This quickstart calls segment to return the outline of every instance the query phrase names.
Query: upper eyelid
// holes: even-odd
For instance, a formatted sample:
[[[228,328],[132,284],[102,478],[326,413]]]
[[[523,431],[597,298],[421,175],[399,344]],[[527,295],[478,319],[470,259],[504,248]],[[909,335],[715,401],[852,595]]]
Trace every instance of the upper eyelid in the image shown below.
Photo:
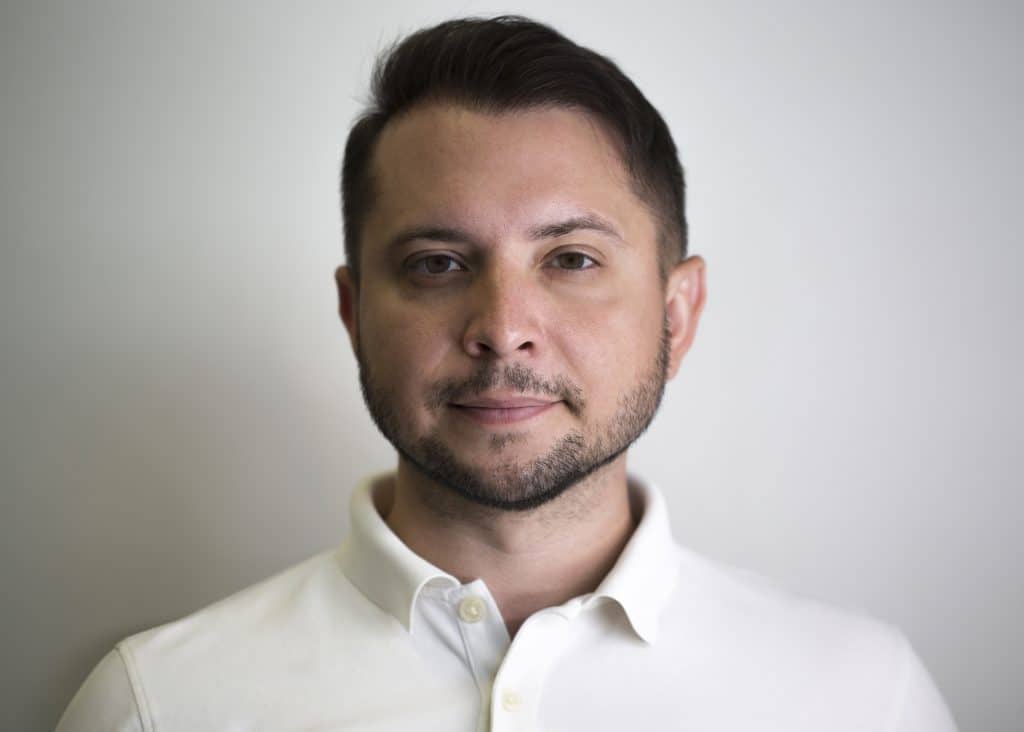
[[[468,268],[468,265],[458,256],[451,252],[439,252],[433,251],[431,252],[424,252],[418,253],[409,257],[403,262],[403,266],[407,268],[411,267],[433,257],[446,257],[457,263],[460,267]]]

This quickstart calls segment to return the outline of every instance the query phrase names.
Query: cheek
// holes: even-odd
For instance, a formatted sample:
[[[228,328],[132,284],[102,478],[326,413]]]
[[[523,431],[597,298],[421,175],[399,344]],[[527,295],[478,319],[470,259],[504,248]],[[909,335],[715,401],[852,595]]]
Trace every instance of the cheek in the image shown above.
[[[394,393],[421,390],[443,356],[445,337],[440,330],[441,326],[422,308],[397,307],[393,302],[364,302],[360,324],[361,350],[378,383],[385,385]]]
[[[663,314],[657,294],[648,288],[649,294],[640,295],[635,289],[632,297],[612,297],[600,307],[581,312],[566,320],[566,328],[562,329],[560,350],[565,354],[570,369],[596,410],[598,401],[608,406],[598,408],[603,412],[613,410],[620,394],[628,390],[640,380],[648,376],[655,362],[660,344]]]

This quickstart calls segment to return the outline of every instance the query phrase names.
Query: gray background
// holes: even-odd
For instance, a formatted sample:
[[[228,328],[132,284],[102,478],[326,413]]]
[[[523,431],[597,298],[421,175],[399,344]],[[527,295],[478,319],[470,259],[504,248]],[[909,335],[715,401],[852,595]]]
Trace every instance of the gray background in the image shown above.
[[[394,461],[361,405],[352,355],[335,311],[332,269],[343,260],[336,189],[343,138],[364,94],[373,54],[399,33],[448,16],[505,9],[533,14],[618,60],[665,115],[676,135],[688,176],[693,250],[708,260],[709,301],[698,337],[651,431],[632,452],[631,465],[666,491],[677,539],[702,553],[767,574],[793,590],[870,613],[904,628],[933,674],[964,731],[1015,730],[1022,712],[1024,578],[1021,569],[1021,355],[1022,25],[1020,4],[637,2],[410,3],[24,2],[0,10],[0,236],[2,499],[0,518],[3,647],[0,728],[49,730],[92,665],[121,637],[187,613],[341,540],[351,485]]]

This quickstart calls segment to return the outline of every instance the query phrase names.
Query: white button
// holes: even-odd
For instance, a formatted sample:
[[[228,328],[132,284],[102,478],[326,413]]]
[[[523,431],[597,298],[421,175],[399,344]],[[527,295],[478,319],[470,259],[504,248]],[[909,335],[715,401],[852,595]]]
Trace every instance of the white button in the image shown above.
[[[483,619],[486,614],[486,607],[483,601],[479,597],[473,596],[468,596],[461,600],[458,607],[458,613],[460,618],[467,623],[475,623]]]
[[[520,696],[514,692],[510,691],[506,691],[502,695],[501,703],[503,708],[507,711],[512,712],[516,711],[522,705],[522,700]]]

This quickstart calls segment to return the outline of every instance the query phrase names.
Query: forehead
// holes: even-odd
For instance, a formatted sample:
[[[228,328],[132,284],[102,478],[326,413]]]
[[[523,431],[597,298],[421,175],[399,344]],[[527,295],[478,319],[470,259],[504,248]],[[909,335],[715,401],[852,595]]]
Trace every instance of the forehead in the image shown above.
[[[495,236],[508,229],[527,229],[539,221],[585,211],[598,214],[637,236],[648,236],[654,228],[646,209],[636,196],[616,145],[598,122],[583,112],[564,108],[539,108],[510,112],[486,113],[451,104],[433,103],[413,110],[388,124],[379,138],[372,163],[372,177],[376,195],[367,223],[368,240],[402,226],[455,223]]]

